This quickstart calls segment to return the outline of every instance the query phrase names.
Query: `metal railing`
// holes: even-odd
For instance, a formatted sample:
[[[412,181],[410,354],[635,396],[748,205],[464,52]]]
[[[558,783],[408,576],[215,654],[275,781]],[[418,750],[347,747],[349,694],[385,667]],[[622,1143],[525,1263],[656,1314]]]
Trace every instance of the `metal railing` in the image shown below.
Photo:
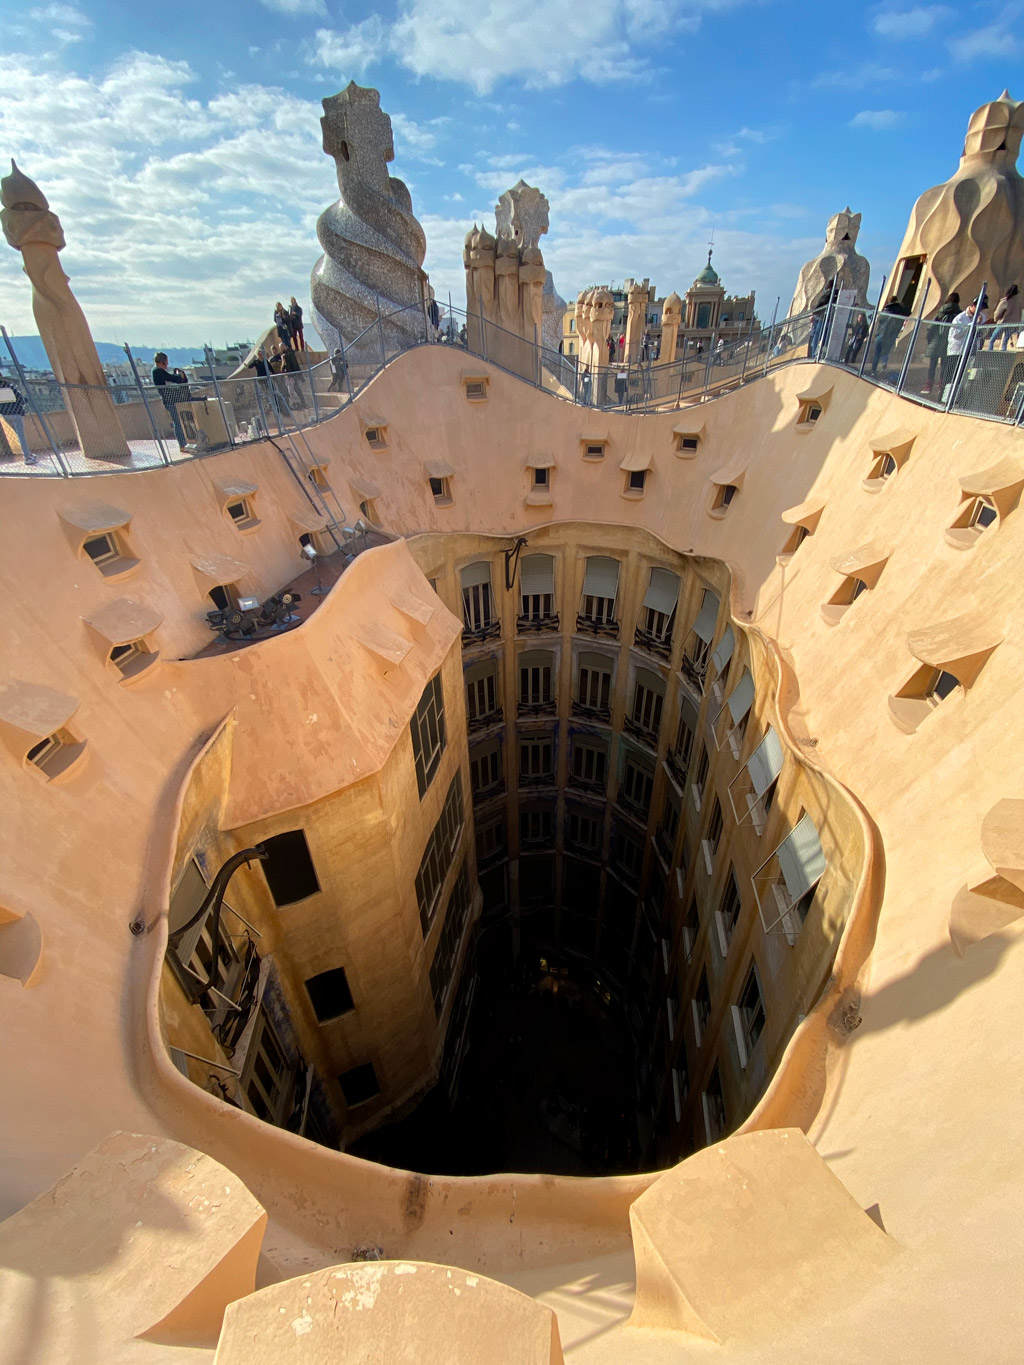
[[[301,432],[347,407],[385,367],[406,350],[432,344],[462,348],[560,399],[583,407],[622,412],[665,412],[702,403],[792,363],[815,361],[845,369],[925,406],[1017,425],[1024,424],[1024,328],[978,322],[979,312],[947,323],[926,319],[922,308],[912,318],[874,307],[848,307],[835,292],[827,306],[778,321],[728,342],[712,338],[705,352],[692,351],[670,362],[650,361],[592,366],[450,306],[440,329],[433,328],[419,305],[382,315],[351,343],[315,365],[307,352],[294,353],[298,371],[271,374],[265,354],[252,367],[252,376],[219,378],[211,351],[186,385],[157,388],[145,378],[128,346],[123,372],[103,387],[74,386],[26,373],[5,329],[0,328],[10,359],[0,384],[0,473],[68,477],[154,468],[199,458],[268,438],[287,444],[293,469],[310,483],[306,494],[330,522],[337,522],[342,509],[327,506],[315,478],[315,462]],[[5,401],[2,392],[13,384],[17,398]]]

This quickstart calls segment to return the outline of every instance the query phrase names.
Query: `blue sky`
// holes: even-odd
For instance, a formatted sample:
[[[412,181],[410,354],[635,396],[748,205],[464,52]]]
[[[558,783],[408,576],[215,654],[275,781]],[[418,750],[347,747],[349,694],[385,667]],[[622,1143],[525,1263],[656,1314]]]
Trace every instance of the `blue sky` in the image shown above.
[[[787,305],[800,264],[819,249],[828,217],[847,204],[864,215],[859,246],[871,262],[873,290],[891,265],[916,196],[955,172],[969,114],[1005,88],[1024,99],[1024,0],[1002,3],[825,5],[777,0],[405,0],[376,8],[327,0],[182,0],[162,6],[96,0],[23,6],[5,17],[0,151],[37,179],[66,228],[63,263],[98,338],[172,345],[249,337],[269,321],[276,298],[294,293],[305,304],[316,256],[315,218],[338,193],[333,164],[320,150],[320,100],[353,80],[378,87],[396,134],[392,173],[406,180],[427,236],[427,267],[439,296],[463,297],[462,240],[474,220],[492,223],[495,198],[522,175],[551,200],[551,231],[540,243],[560,293],[568,299],[589,284],[649,276],[661,293],[684,290],[702,266],[713,228],[716,264],[729,292],[757,291],[759,314],[768,319],[778,294]],[[33,331],[29,292],[17,255],[4,245],[0,257],[0,319],[12,334]]]

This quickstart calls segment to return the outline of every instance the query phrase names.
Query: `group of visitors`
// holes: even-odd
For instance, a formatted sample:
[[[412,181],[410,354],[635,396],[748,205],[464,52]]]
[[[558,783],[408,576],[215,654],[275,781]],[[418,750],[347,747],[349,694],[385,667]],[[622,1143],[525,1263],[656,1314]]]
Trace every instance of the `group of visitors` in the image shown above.
[[[295,296],[291,296],[288,309],[280,301],[275,305],[274,319],[280,344],[285,350],[305,350],[303,330],[303,311]]]

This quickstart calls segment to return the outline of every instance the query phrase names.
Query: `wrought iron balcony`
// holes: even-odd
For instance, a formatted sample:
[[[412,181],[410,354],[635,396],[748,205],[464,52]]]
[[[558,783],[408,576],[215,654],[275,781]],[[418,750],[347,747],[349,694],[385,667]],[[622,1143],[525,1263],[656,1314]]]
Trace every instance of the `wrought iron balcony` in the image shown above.
[[[499,778],[498,780],[485,786],[472,790],[472,800],[474,805],[481,805],[500,795],[504,794],[505,789],[504,778]]]
[[[626,732],[644,744],[652,749],[656,749],[658,742],[658,731],[649,728],[627,715],[624,719],[624,728]]]
[[[606,794],[607,786],[606,779],[589,779],[575,774],[570,771],[567,777],[567,786],[574,790],[603,799]]]
[[[671,654],[672,642],[671,633],[662,638],[637,626],[634,638],[635,646],[662,659],[668,660]]]
[[[703,697],[707,667],[707,659],[694,659],[684,653],[680,663],[680,672],[684,680],[694,688],[699,695]]]
[[[557,632],[559,628],[559,615],[555,613],[550,615],[533,617],[521,615],[517,617],[517,633],[524,633]]]
[[[576,632],[617,639],[619,638],[620,626],[619,621],[606,621],[579,613],[576,618]]]
[[[666,865],[671,863],[674,844],[674,836],[670,838],[664,826],[660,824],[655,831],[654,841],[656,850],[662,858]]]
[[[671,749],[665,756],[665,763],[671,775],[681,789],[685,791],[688,764],[684,765],[678,753]]]
[[[471,733],[485,729],[501,723],[503,718],[503,711],[501,706],[497,706],[493,711],[468,717],[467,724],[467,730]]]
[[[636,802],[620,789],[616,797],[616,803],[627,816],[645,825],[649,815],[649,805],[643,806]]]
[[[463,644],[477,643],[490,639],[500,638],[500,621],[496,618],[474,628],[463,626],[462,639]]]
[[[555,780],[555,775],[554,771],[550,771],[542,774],[520,774],[518,784],[520,788],[533,788],[550,786],[554,784]]]
[[[542,850],[553,850],[555,846],[554,832],[552,831],[541,835],[526,837],[521,835],[520,846],[522,852],[534,852]]]
[[[520,701],[517,705],[517,716],[532,716],[555,715],[557,710],[557,704],[555,699],[538,702],[526,702]]]
[[[581,718],[600,722],[609,723],[611,719],[611,708],[604,706],[590,706],[574,699],[571,704],[571,715]]]

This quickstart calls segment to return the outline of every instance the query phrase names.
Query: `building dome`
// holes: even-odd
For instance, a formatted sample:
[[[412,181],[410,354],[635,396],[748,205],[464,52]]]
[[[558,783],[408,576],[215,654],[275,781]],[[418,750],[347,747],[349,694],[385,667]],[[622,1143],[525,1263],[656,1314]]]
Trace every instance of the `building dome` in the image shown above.
[[[719,287],[721,284],[720,277],[711,265],[711,258],[712,252],[709,248],[708,258],[708,262],[704,269],[699,273],[694,282],[694,287]]]

